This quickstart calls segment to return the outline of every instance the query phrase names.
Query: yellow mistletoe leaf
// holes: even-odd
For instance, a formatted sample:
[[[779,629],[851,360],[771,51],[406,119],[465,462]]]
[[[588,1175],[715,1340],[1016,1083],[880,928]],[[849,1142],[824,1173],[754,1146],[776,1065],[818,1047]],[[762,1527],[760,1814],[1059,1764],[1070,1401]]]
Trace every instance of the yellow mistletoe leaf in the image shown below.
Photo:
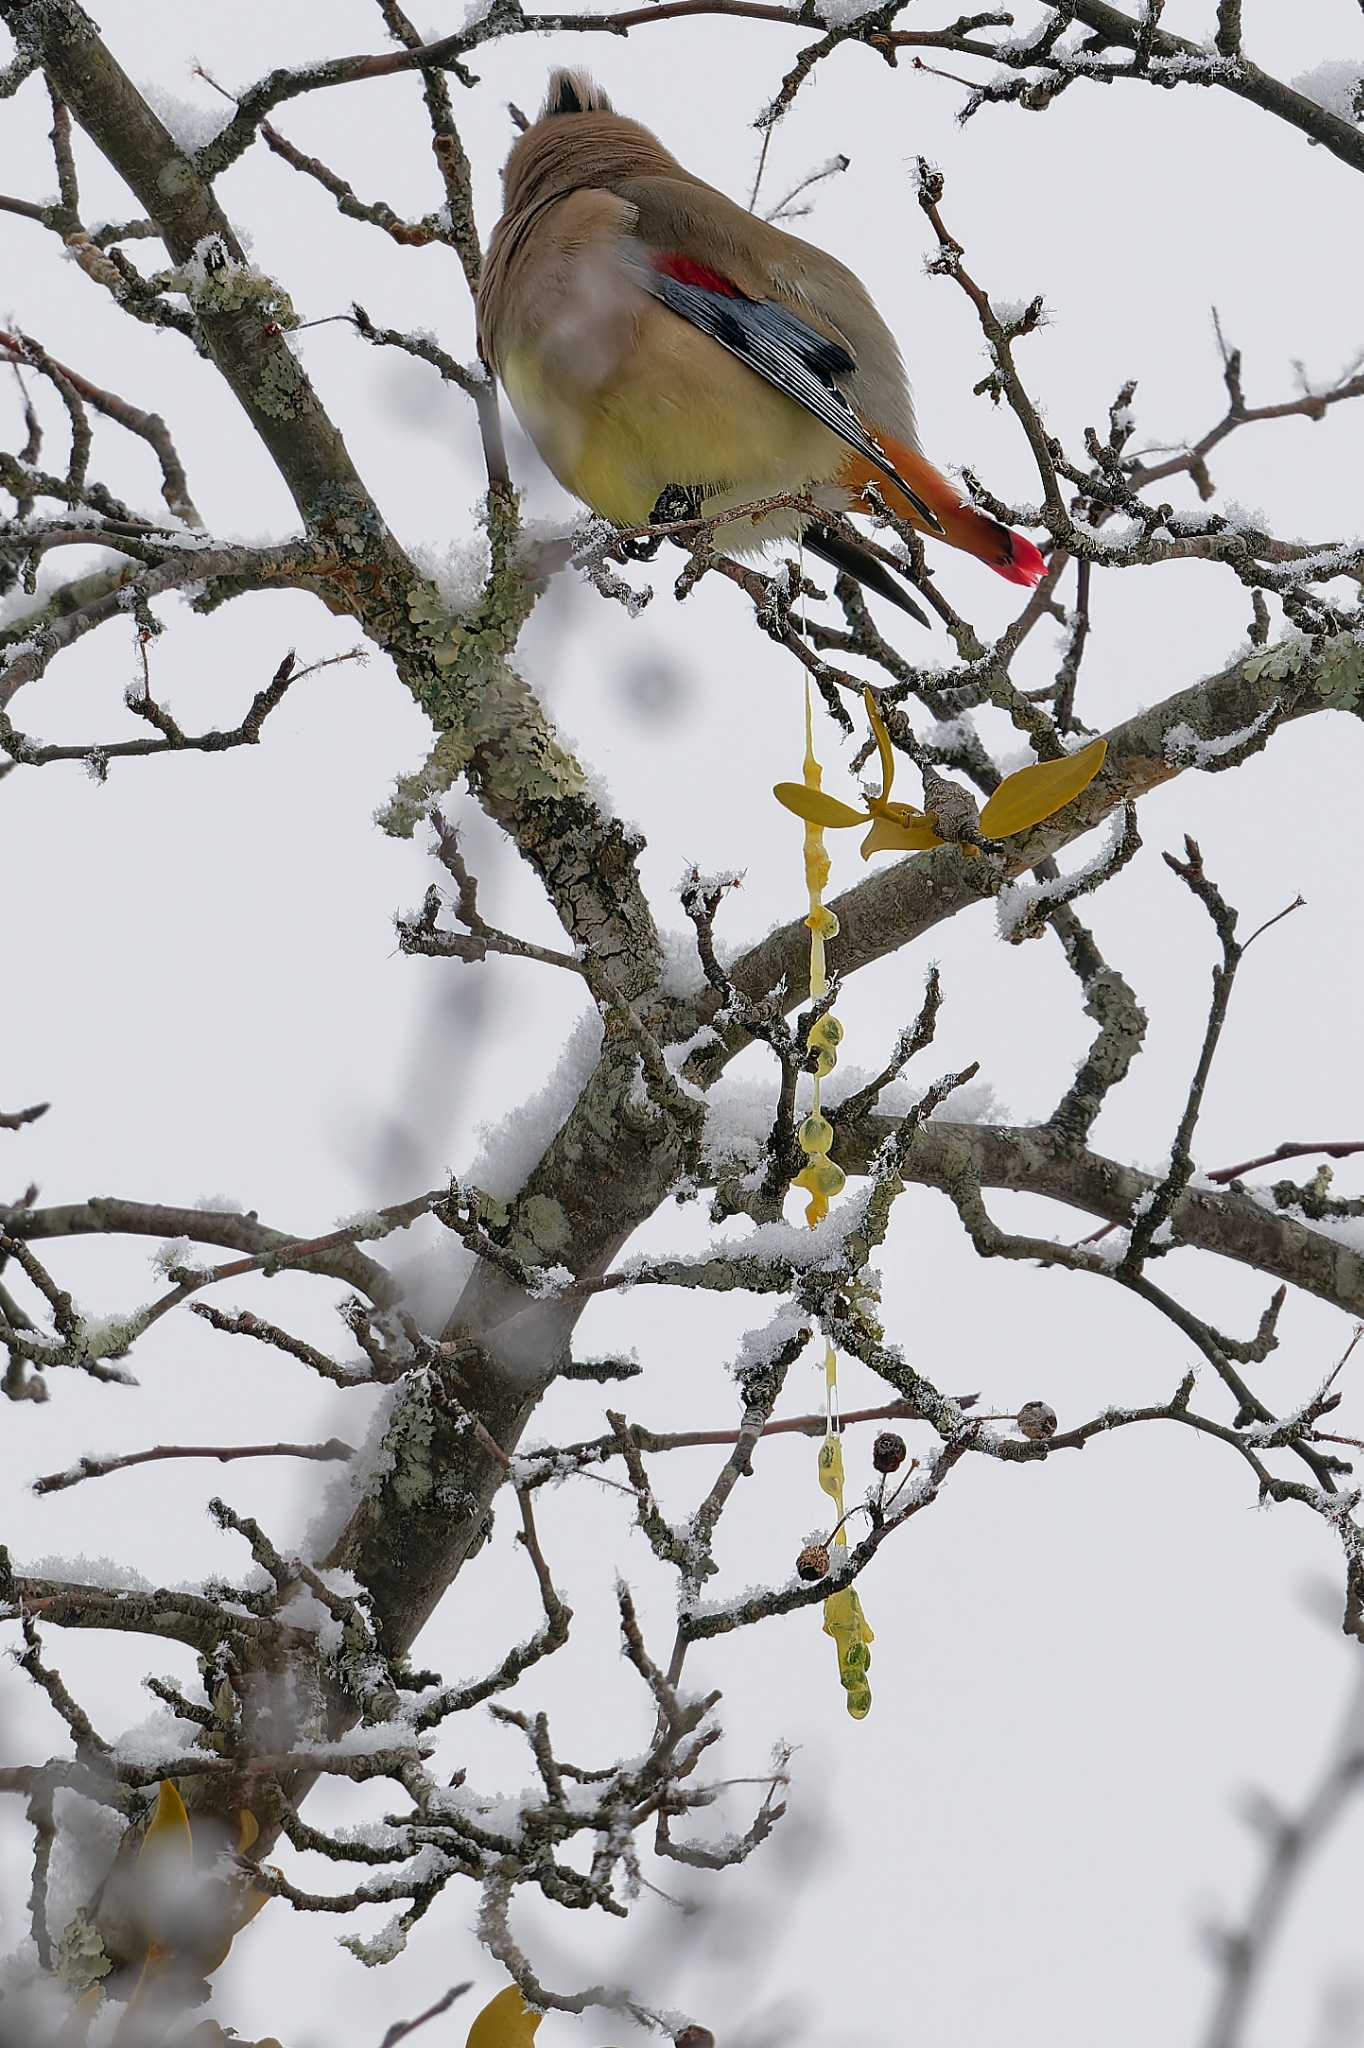
[[[926,850],[944,843],[926,817],[910,816],[904,822],[890,816],[876,816],[861,843],[861,855],[866,860],[877,852],[890,851],[900,852]]]
[[[151,1855],[159,1860],[173,1858],[189,1866],[192,1862],[192,1837],[187,1811],[175,1785],[169,1779],[160,1781],[157,1803],[145,1833],[139,1853],[139,1861]]]
[[[1054,815],[1083,791],[1099,772],[1105,757],[1108,742],[1101,736],[1074,754],[1028,766],[1007,777],[986,803],[980,814],[980,830],[986,837],[1001,838],[1021,832]]]
[[[271,1894],[257,1890],[240,1888],[234,1885],[228,1896],[217,1939],[207,1944],[196,1957],[196,1965],[205,1977],[213,1974],[225,1961],[236,1937],[254,1918],[270,1900]]]
[[[872,691],[867,687],[864,691],[864,702],[872,728],[880,759],[882,774],[881,802],[885,803],[889,798],[894,776],[894,756],[887,729],[881,717]]]
[[[481,2010],[472,2023],[465,2048],[529,2048],[543,2016],[530,2010],[516,1985],[509,1985]]]
[[[252,1888],[238,1908],[237,1932],[249,1924],[270,1900],[272,1894]],[[268,1866],[273,1875],[283,1876],[276,1866]]]
[[[774,794],[780,803],[807,822],[824,827],[845,828],[865,823],[866,813],[857,810],[822,791],[800,783],[783,782],[774,786]]]

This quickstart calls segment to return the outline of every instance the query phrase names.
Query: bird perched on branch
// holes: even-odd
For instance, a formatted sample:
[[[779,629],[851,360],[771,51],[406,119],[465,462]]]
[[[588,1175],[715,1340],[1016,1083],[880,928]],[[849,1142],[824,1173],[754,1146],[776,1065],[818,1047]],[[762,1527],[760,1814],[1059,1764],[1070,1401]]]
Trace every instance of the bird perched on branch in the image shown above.
[[[1031,587],[1045,568],[1036,546],[968,505],[919,449],[910,394],[897,345],[858,278],[837,259],[746,211],[684,168],[644,126],[615,112],[605,92],[583,71],[556,70],[539,117],[516,141],[504,171],[504,210],[492,236],[478,297],[480,346],[529,436],[558,480],[599,514],[625,527],[643,526],[680,491],[705,516],[784,493],[803,492],[837,512],[872,509],[871,486],[902,519],[977,557],[1010,581]],[[719,527],[717,543],[741,554],[799,534],[808,548],[928,622],[886,568],[847,537],[792,509]]]

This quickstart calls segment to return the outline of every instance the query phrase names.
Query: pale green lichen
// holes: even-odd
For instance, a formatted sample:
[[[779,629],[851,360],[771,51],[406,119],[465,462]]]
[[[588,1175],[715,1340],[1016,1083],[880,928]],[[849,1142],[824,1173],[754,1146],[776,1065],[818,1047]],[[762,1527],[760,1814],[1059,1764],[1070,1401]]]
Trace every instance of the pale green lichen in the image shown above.
[[[91,1921],[85,1908],[78,1907],[53,1948],[53,1972],[65,1991],[74,1998],[79,1998],[112,1971],[113,1962],[98,1931]]]
[[[512,1248],[524,1257],[526,1253],[559,1252],[567,1248],[571,1241],[572,1231],[569,1219],[561,1203],[548,1195],[538,1194],[529,1197],[517,1207],[517,1227],[511,1239]]]
[[[465,1192],[471,1207],[480,1222],[493,1232],[504,1230],[510,1221],[510,1211],[507,1204],[495,1196],[482,1189],[470,1187]]]
[[[140,1310],[130,1315],[113,1315],[105,1317],[79,1316],[73,1343],[78,1355],[91,1360],[116,1359],[125,1355],[135,1340],[147,1326],[147,1311]]]
[[[383,1439],[370,1492],[383,1492],[402,1508],[415,1508],[426,1504],[437,1481],[431,1456],[436,1430],[436,1418],[427,1375],[417,1373],[407,1383],[398,1400]]]
[[[328,542],[358,560],[369,560],[375,553],[382,553],[389,543],[381,515],[366,498],[358,482],[347,483],[334,478],[323,478],[310,492],[307,504],[307,518],[310,526],[325,532]],[[376,633],[380,645],[389,646],[387,637]]]
[[[1304,638],[1282,640],[1262,653],[1248,659],[1243,665],[1243,674],[1250,682],[1277,681],[1299,674],[1304,664],[1310,644]]]
[[[395,1916],[374,1937],[363,1937],[357,1934],[340,1937],[340,1945],[348,1950],[366,1967],[380,1966],[389,1962],[402,1953],[407,1944],[408,1928],[402,1916]]]
[[[304,409],[309,387],[305,374],[287,348],[282,345],[263,364],[253,392],[259,409],[274,418],[295,419]]]
[[[388,835],[399,838],[410,838],[420,823],[429,817],[433,802],[452,788],[467,765],[468,751],[462,735],[446,733],[440,736],[427,759],[417,771],[398,779],[392,797],[375,814],[375,821]]]
[[[1329,644],[1324,653],[1315,686],[1317,695],[1321,702],[1333,709],[1360,714],[1364,709],[1364,647],[1354,635],[1342,634]]]
[[[1364,707],[1364,647],[1353,633],[1341,633],[1327,639],[1317,647],[1312,687],[1319,701],[1330,708],[1359,713]],[[1251,683],[1282,681],[1299,676],[1313,664],[1313,642],[1304,635],[1294,634],[1244,661],[1242,673]]]
[[[295,328],[301,323],[288,292],[275,279],[232,253],[221,234],[210,234],[197,245],[191,257],[173,271],[159,274],[154,281],[158,288],[182,291],[196,311],[218,314],[251,311],[281,328]]]
[[[491,658],[477,631],[466,622],[453,664],[445,672],[451,687],[441,691],[440,722],[444,728],[422,768],[398,781],[393,797],[376,813],[376,822],[393,837],[410,837],[419,822],[429,815],[432,801],[449,790],[478,753],[480,780],[488,795],[515,807],[583,795],[587,780],[578,762],[560,746],[536,703],[514,671],[501,658]]]
[[[428,644],[429,656],[439,670],[455,666],[466,637],[467,621],[463,615],[456,614],[433,583],[424,582],[412,585],[407,597],[407,613],[417,631]]]
[[[429,758],[415,774],[399,780],[393,798],[377,813],[377,823],[392,836],[409,837],[434,799],[448,791],[476,755],[481,788],[493,806],[517,810],[538,801],[557,801],[582,795],[587,787],[583,769],[557,741],[535,698],[507,660],[542,586],[515,564],[510,548],[516,534],[516,510],[497,501],[488,504],[490,549],[497,567],[484,585],[477,604],[456,609],[429,577],[410,583],[403,598],[415,660],[399,663],[406,680],[440,734]]]
[[[412,585],[407,593],[406,608],[409,616],[422,634],[440,635],[449,614],[449,608],[433,581],[423,581]]]

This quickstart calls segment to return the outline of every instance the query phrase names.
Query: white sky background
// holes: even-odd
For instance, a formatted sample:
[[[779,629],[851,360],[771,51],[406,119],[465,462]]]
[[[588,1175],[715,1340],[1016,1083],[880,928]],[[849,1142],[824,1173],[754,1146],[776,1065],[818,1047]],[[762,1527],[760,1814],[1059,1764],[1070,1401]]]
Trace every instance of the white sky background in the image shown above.
[[[1260,1855],[1234,1804],[1248,1783],[1296,1800],[1324,1756],[1352,1680],[1351,1654],[1304,1589],[1341,1575],[1326,1527],[1293,1507],[1258,1511],[1241,1461],[1186,1432],[1131,1431],[1040,1467],[969,1461],[861,1583],[876,1640],[871,1718],[851,1723],[816,1608],[693,1652],[688,1682],[725,1688],[726,1770],[760,1771],[776,1736],[798,1743],[791,1838],[697,1889],[722,1911],[700,1922],[642,1908],[639,1932],[531,1909],[517,1922],[553,1984],[634,1970],[639,1994],[691,2010],[722,2041],[939,2045],[1197,2042],[1212,1984],[1197,1926],[1243,1901]],[[101,790],[77,766],[11,775],[0,793],[5,958],[0,1103],[53,1102],[39,1126],[2,1139],[6,1190],[37,1177],[48,1202],[107,1192],[174,1203],[226,1195],[303,1233],[471,1167],[479,1128],[528,1098],[552,1069],[576,1010],[573,985],[543,968],[403,960],[390,921],[434,876],[426,847],[383,838],[370,814],[426,750],[424,722],[379,658],[299,685],[253,751],[118,764]],[[772,140],[767,203],[839,149],[853,160],[798,227],[859,269],[905,347],[928,452],[1026,500],[1036,487],[1018,425],[970,395],[986,366],[965,296],[922,271],[929,233],[910,192],[915,152],[946,169],[945,215],[978,278],[1005,300],[1045,293],[1053,323],[1019,350],[1029,384],[1071,446],[1135,375],[1140,444],[1197,435],[1223,410],[1209,305],[1244,349],[1251,403],[1292,395],[1294,357],[1324,382],[1359,346],[1358,178],[1289,129],[1216,93],[1075,88],[1043,118],[992,110],[958,130],[959,88],[847,47],[820,69]],[[1250,928],[1302,891],[1308,904],[1253,951],[1243,972],[1196,1145],[1209,1168],[1292,1139],[1358,1137],[1358,727],[1314,717],[1229,777],[1185,776],[1142,804],[1143,854],[1085,913],[1151,1015],[1147,1052],[1096,1128],[1099,1149],[1152,1166],[1164,1156],[1202,1030],[1214,937],[1159,855],[1191,830]],[[687,861],[747,870],[722,929],[748,940],[800,908],[799,829],[767,792],[800,761],[799,677],[718,580],[677,607],[666,555],[640,622],[579,586],[556,589],[525,635],[525,669],[623,813],[648,832],[643,874],[666,923]],[[368,1404],[182,1314],[137,1346],[135,1392],[56,1376],[50,1405],[5,1414],[6,1534],[18,1558],[108,1554],[158,1580],[243,1570],[245,1551],[202,1512],[214,1492],[296,1544],[316,1506],[316,1467],[153,1466],[37,1501],[25,1482],[80,1453],[180,1442],[363,1435]],[[1006,1409],[1041,1395],[1072,1423],[1111,1403],[1165,1399],[1193,1357],[1165,1323],[1104,1285],[975,1260],[945,1202],[911,1190],[884,1256],[888,1329],[940,1384]],[[803,37],[703,19],[614,37],[522,39],[477,53],[484,90],[455,93],[488,234],[514,101],[531,110],[552,62],[582,62],[703,176],[746,198],[757,147],[752,125]],[[29,223],[0,214],[0,310],[89,376],[167,417],[210,529],[253,538],[292,531],[292,506],[214,374],[180,338],[134,325]],[[877,1066],[939,958],[948,1002],[920,1082],[973,1057],[1015,1119],[1047,1115],[1091,1033],[1055,940],[1006,949],[985,906],[857,979],[843,1003],[848,1061]],[[217,1981],[216,2016],[293,2048],[375,2048],[386,2024],[467,1975],[487,1997],[502,1981],[472,1938],[473,1892],[453,1885],[388,1971],[368,1971],[335,1944],[347,1923],[267,1911]],[[398,250],[258,146],[220,182],[226,211],[308,320],[362,301],[380,323],[429,328],[462,360],[474,354],[466,291],[447,250]],[[301,335],[300,352],[400,539],[439,554],[469,533],[480,468],[472,412],[422,366],[368,349],[339,323]],[[563,1752],[596,1763],[644,1744],[647,1702],[616,1656],[611,1577],[627,1572],[662,1647],[673,1593],[618,1496],[583,1480],[539,1500],[546,1551],[577,1612],[573,1645],[524,1681],[512,1703],[549,1709]],[[1192,563],[1096,577],[1080,711],[1103,728],[1215,667],[1241,639],[1248,608],[1231,574]],[[373,6],[101,0],[100,26],[133,77],[211,110],[193,61],[238,88],[277,64],[385,46]],[[593,1434],[608,1402],[655,1427],[725,1426],[735,1413],[725,1362],[764,1306],[648,1293],[594,1307],[580,1349],[636,1346],[648,1375],[629,1390],[556,1389],[536,1436]],[[152,680],[188,730],[231,724],[291,644],[305,662],[355,643],[354,629],[299,593],[237,601],[204,623],[168,600]],[[1212,458],[1217,483],[1284,533],[1323,541],[1357,532],[1364,411],[1246,430]],[[277,126],[356,185],[413,217],[441,203],[414,77],[310,95],[278,110]],[[1254,2048],[1325,2048],[1323,2000],[1358,1975],[1358,1814],[1304,1889],[1258,2013]],[[783,1576],[820,1510],[812,1441],[769,1444],[724,1525],[722,1591]],[[417,1648],[452,1678],[476,1674],[536,1618],[508,1512]],[[105,627],[15,700],[16,721],[45,739],[124,737],[131,634]],[[51,1632],[47,1651],[108,1736],[146,1718],[143,1671],[191,1673],[188,1654],[135,1639]],[[1343,0],[1245,0],[1249,51],[1280,76],[1364,52],[1360,15]],[[1257,1385],[1284,1412],[1313,1390],[1350,1335],[1338,1313],[1294,1296]],[[149,1297],[151,1246],[92,1240],[54,1248],[53,1265],[84,1308],[111,1312]],[[460,797],[486,915],[551,944],[556,929],[531,876]],[[33,82],[0,108],[0,190],[50,197],[47,99]],[[1161,1277],[1232,1330],[1253,1329],[1269,1285],[1181,1253]],[[342,1352],[328,1283],[289,1276],[218,1291]],[[465,1716],[440,1753],[490,1789],[530,1780],[519,1740]],[[66,1746],[47,1705],[12,1668],[0,1695],[7,1756]],[[159,503],[150,451],[101,424],[91,472],[141,506]],[[941,584],[976,623],[996,631],[1021,594],[956,556]],[[714,1452],[653,1461],[667,1510],[683,1514],[710,1482]],[[29,1836],[6,1808],[4,1921],[21,1935]],[[87,222],[136,210],[78,138]],[[542,2048],[623,2041],[628,2029],[602,2016],[544,2021]],[[536,514],[570,507],[515,432],[512,461]],[[315,1819],[377,1817],[392,1795],[348,1788],[308,1808]],[[642,1245],[699,1244],[696,1208],[660,1215]],[[1081,1220],[997,1197],[994,1211],[1079,1235]],[[1166,27],[1204,34],[1212,0],[1170,0]],[[782,1412],[818,1405],[816,1372],[798,1367]],[[884,1399],[881,1385],[846,1365],[845,1406]],[[1038,629],[1024,681],[1051,674],[1055,635]],[[851,837],[833,840],[835,887],[861,872]],[[346,1873],[292,1857],[302,1882],[344,1889]],[[10,386],[0,382],[0,442],[22,440]],[[429,0],[419,25],[445,34],[465,11]],[[43,392],[50,468],[64,461],[64,430]],[[867,1432],[848,1449],[854,1491],[870,1465]],[[429,2036],[462,2043],[472,2000]],[[842,787],[837,741],[825,726],[826,786]],[[1340,1427],[1364,1420],[1350,1387]]]

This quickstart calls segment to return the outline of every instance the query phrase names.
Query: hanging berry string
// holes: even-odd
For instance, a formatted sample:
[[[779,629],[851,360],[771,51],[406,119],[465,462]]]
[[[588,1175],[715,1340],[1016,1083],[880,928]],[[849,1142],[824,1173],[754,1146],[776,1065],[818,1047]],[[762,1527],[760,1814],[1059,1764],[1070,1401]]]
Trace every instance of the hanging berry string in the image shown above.
[[[835,1132],[822,1107],[822,1082],[833,1070],[844,1034],[842,1023],[829,1011],[811,1024],[805,1046],[814,1056],[812,1104],[798,1131],[798,1142],[807,1162],[792,1184],[809,1194],[805,1219],[812,1230],[826,1217],[830,1203],[844,1188],[847,1177],[831,1156]],[[872,1695],[867,1679],[874,1637],[854,1588],[848,1586],[828,1596],[824,1603],[824,1630],[837,1645],[839,1673],[849,1714],[860,1720],[869,1713]],[[831,868],[820,821],[807,815],[804,822],[804,871],[808,897],[806,924],[810,932],[809,993],[812,1002],[828,993],[826,943],[838,935],[838,918],[822,901]],[[837,1516],[833,1546],[847,1552],[844,1470],[835,1347],[826,1341],[824,1356],[826,1433],[818,1454],[818,1483],[834,1504]],[[803,787],[819,792],[823,771],[814,753],[811,697],[806,682]]]
[[[826,1216],[831,1199],[842,1191],[847,1177],[829,1156],[834,1138],[833,1126],[821,1111],[821,1084],[836,1064],[837,1049],[844,1035],[842,1023],[831,1013],[826,1013],[810,1027],[806,1049],[815,1053],[812,1108],[798,1130],[798,1142],[808,1161],[793,1183],[810,1194],[805,1218],[812,1229]],[[810,932],[809,994],[812,1001],[827,994],[826,942],[839,934],[837,915],[825,906],[822,899],[831,868],[822,824],[806,819],[804,826],[804,872],[808,897],[806,925]],[[806,788],[819,791],[823,772],[814,754],[811,699],[808,681],[805,692],[805,751],[802,779]]]
[[[807,679],[805,694],[805,751],[802,783],[777,783],[773,795],[804,823],[804,871],[809,903],[806,924],[810,932],[809,992],[812,1003],[827,995],[826,943],[838,935],[838,918],[822,901],[831,866],[824,842],[824,830],[867,826],[861,854],[920,851],[943,845],[941,808],[933,816],[913,805],[891,800],[895,754],[873,691],[866,689],[863,697],[882,768],[882,789],[857,808],[822,791],[822,770],[814,754],[811,696]],[[983,839],[1011,837],[1056,814],[1079,795],[1101,771],[1108,741],[1098,736],[1073,753],[1036,761],[1004,778],[981,809],[974,830],[960,837],[967,853],[978,857]],[[809,1027],[805,1050],[813,1056],[813,1100],[797,1134],[806,1162],[792,1184],[807,1192],[806,1222],[812,1230],[826,1217],[831,1201],[844,1189],[846,1176],[831,1156],[835,1132],[822,1107],[822,1084],[835,1065],[844,1027],[830,1011]],[[825,1598],[824,1629],[835,1639],[849,1713],[860,1720],[870,1711],[871,1693],[867,1682],[872,1636],[855,1590],[849,1585]],[[832,1546],[847,1553],[844,1475],[835,1347],[825,1343],[826,1433],[819,1454],[819,1483],[838,1511]],[[819,1540],[807,1545],[796,1562],[799,1576],[815,1583],[830,1570],[829,1545]],[[874,1462],[883,1475],[903,1462],[904,1442],[890,1434],[878,1440]]]

